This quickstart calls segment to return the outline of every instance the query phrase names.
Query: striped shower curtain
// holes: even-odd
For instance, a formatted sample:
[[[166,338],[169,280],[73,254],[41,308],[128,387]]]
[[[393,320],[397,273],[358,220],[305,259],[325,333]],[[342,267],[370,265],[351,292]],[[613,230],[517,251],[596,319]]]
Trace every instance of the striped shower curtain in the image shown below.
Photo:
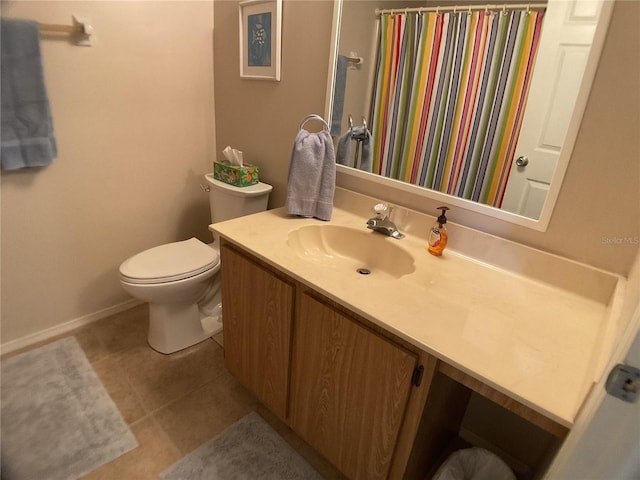
[[[502,201],[523,117],[527,94],[542,25],[543,13],[530,11],[480,11],[471,12],[382,14],[380,18],[377,70],[372,100],[373,172],[389,177],[497,207]]]

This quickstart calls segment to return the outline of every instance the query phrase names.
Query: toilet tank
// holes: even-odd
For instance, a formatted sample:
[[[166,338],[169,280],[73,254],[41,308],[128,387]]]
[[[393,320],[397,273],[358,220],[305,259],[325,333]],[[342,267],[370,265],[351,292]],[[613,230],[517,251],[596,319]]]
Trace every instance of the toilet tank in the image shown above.
[[[245,187],[237,187],[214,179],[212,174],[206,174],[205,178],[209,187],[209,196],[211,217],[212,223],[215,223],[267,210],[268,196],[272,190],[272,186],[261,182],[257,184]]]

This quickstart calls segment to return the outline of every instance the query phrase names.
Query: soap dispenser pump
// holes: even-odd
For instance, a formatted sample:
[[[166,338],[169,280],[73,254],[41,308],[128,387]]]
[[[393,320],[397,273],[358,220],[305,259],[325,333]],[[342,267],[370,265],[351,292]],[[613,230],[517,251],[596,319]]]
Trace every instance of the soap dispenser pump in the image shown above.
[[[447,245],[448,237],[447,231],[445,225],[447,223],[447,219],[445,213],[449,208],[445,206],[442,206],[437,208],[441,210],[441,214],[437,219],[430,231],[428,241],[428,250],[432,255],[441,256],[443,251]]]

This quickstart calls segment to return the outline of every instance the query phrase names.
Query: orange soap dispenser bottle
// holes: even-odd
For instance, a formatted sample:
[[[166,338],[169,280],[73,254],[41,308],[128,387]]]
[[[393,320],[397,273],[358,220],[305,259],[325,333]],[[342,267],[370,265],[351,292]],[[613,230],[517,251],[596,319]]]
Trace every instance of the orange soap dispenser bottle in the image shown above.
[[[447,245],[448,237],[447,231],[445,225],[447,223],[447,219],[445,213],[449,208],[445,206],[442,206],[437,208],[441,210],[441,214],[437,219],[430,231],[428,241],[428,250],[432,255],[441,256],[443,251]]]

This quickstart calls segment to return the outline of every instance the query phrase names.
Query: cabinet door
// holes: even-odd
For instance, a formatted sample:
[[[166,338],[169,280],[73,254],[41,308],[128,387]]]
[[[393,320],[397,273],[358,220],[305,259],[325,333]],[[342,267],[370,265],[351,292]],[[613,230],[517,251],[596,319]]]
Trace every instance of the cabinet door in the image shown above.
[[[294,287],[244,256],[223,244],[221,251],[222,271],[222,298],[225,363],[230,372],[263,403],[282,419],[286,418],[289,374],[289,360],[294,292]]]
[[[295,430],[308,442],[351,479],[379,479],[387,476],[410,393],[412,373],[417,364],[416,356],[364,327],[335,309],[306,294],[302,294],[296,316],[293,348],[290,422]]]

